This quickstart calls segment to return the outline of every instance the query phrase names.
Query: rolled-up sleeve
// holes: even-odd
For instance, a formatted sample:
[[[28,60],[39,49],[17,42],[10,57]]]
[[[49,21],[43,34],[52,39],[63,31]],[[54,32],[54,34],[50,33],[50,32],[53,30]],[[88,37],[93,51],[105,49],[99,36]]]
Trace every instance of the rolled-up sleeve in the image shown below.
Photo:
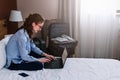
[[[38,59],[36,58],[35,58],[29,55],[29,53],[27,49],[26,50],[27,43],[26,45],[27,39],[24,38],[26,37],[20,37],[22,38],[18,39],[18,46],[21,58],[26,61],[33,62],[31,61],[36,61]]]

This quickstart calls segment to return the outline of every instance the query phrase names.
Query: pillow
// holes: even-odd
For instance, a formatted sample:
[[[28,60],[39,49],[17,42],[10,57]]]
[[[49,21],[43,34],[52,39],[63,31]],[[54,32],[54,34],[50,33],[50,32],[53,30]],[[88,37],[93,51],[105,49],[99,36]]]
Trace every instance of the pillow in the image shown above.
[[[0,69],[2,69],[6,63],[6,56],[5,45],[1,40],[0,43]]]
[[[8,34],[3,36],[6,38],[7,37],[10,37],[14,34]]]
[[[0,69],[2,69],[6,63],[6,52],[5,48],[7,43],[8,43],[9,40],[12,35],[8,35],[0,41]]]
[[[2,42],[6,45],[7,44],[9,40],[12,35],[12,34],[8,35],[5,35],[5,39],[4,37],[1,41]]]

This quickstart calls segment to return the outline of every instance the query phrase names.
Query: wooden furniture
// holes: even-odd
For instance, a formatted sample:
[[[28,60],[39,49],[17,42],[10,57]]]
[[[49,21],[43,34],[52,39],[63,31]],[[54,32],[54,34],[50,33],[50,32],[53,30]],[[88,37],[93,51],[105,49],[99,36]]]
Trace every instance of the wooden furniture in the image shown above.
[[[11,9],[12,10],[16,10],[17,8],[17,0],[0,0],[0,21],[2,19],[6,19],[8,21]],[[8,29],[7,28],[8,32],[7,33],[11,34],[15,33],[16,30],[18,26],[17,24],[13,24],[9,23],[7,27]],[[2,35],[6,33],[2,33],[0,31],[0,34],[2,34]],[[1,29],[0,28],[0,30],[1,30]]]
[[[52,43],[51,41],[51,44],[48,48],[48,52],[53,55],[56,56],[57,56],[61,57],[63,52],[64,48],[66,48],[68,53],[68,57],[74,57],[75,53],[75,49],[77,45],[77,41],[70,42],[62,43],[57,43],[53,41]]]
[[[5,37],[3,36],[7,34],[7,28],[4,23],[5,21],[5,19],[1,19],[3,20],[0,20],[0,40]]]

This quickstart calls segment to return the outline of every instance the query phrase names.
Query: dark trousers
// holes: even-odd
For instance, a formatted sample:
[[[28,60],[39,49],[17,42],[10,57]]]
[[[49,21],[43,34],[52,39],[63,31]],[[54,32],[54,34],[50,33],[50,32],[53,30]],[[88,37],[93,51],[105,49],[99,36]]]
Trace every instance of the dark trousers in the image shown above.
[[[8,68],[8,69],[13,70],[29,70],[30,71],[35,70],[39,70],[43,69],[43,64],[37,61],[33,62],[25,62],[25,61],[19,64],[16,64],[12,62],[11,64]],[[31,52],[30,55],[34,57],[39,58],[44,57],[42,56],[41,56],[33,52]]]

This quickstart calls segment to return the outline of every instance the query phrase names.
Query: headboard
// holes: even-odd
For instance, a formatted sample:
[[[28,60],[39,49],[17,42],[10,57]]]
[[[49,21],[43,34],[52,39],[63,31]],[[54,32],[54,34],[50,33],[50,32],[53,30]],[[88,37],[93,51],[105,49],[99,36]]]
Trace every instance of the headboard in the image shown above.
[[[7,27],[5,25],[4,27],[5,19],[1,19],[0,22],[0,40],[5,37],[3,36],[7,34]]]

